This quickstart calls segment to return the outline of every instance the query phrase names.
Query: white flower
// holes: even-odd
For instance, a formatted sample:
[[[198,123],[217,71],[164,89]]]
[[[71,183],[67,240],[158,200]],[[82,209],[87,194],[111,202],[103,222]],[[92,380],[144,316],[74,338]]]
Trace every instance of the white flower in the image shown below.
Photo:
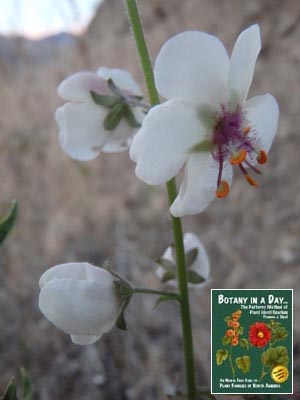
[[[276,100],[269,93],[246,101],[249,88],[252,81],[256,59],[261,47],[260,32],[258,25],[253,25],[241,33],[236,42],[230,59],[221,41],[214,36],[198,31],[190,31],[179,34],[167,41],[160,51],[155,64],[154,72],[157,88],[160,94],[170,101],[152,108],[146,117],[140,130],[134,138],[130,151],[131,159],[137,163],[136,172],[137,176],[146,183],[154,185],[166,182],[176,175],[185,164],[185,174],[179,193],[170,210],[173,216],[179,217],[189,214],[195,214],[204,210],[215,197],[223,197],[228,194],[232,179],[233,170],[232,165],[236,165],[251,185],[258,186],[248,171],[260,173],[255,166],[257,162],[263,165],[267,160],[267,155],[277,130],[279,111]]]
[[[210,274],[210,263],[205,248],[197,236],[192,233],[186,233],[184,236],[184,245],[186,257],[188,275],[189,285],[191,287],[197,285],[197,288],[207,282]],[[156,271],[157,276],[164,282],[164,276],[168,277],[167,283],[173,286],[177,286],[176,280],[165,274],[170,272],[176,275],[176,263],[174,253],[174,248],[170,246],[166,250],[161,258],[157,262],[159,266]]]
[[[112,80],[114,85],[121,90],[123,94],[130,97],[141,95],[141,91],[138,85],[127,71],[116,69],[110,69],[102,67],[96,73],[88,72],[80,72],[73,75],[64,80],[58,87],[58,93],[63,99],[68,101],[66,104],[56,110],[56,120],[59,126],[59,138],[62,149],[71,157],[78,160],[85,161],[95,158],[101,151],[106,152],[119,152],[127,149],[136,130],[128,121],[123,117],[113,130],[105,129],[104,124],[105,119],[110,111],[109,107],[102,105],[96,104],[91,95],[91,91],[102,96],[111,96],[113,95],[108,86],[108,80]],[[145,115],[140,107],[130,107],[136,122],[141,123]]]
[[[70,335],[73,342],[78,344],[85,345],[93,343],[99,339],[102,335],[112,329],[115,324],[117,318],[120,310],[120,302],[117,297],[113,282],[114,278],[108,271],[85,262],[86,263],[70,263],[58,265],[46,271],[41,277],[39,283],[41,290],[39,298],[39,305],[40,309],[45,316],[50,321],[57,327]]]

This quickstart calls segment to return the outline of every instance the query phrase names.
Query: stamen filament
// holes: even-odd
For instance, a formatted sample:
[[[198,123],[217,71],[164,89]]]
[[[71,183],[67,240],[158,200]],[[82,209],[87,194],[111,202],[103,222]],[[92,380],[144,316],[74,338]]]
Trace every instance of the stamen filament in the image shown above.
[[[248,167],[252,169],[255,173],[262,175],[262,173],[259,169],[255,167],[246,160],[244,161],[246,165],[247,164]]]
[[[239,168],[240,168],[245,178],[248,182],[251,185],[255,187],[258,187],[258,185],[254,179],[247,173],[247,171],[242,164],[239,164]]]

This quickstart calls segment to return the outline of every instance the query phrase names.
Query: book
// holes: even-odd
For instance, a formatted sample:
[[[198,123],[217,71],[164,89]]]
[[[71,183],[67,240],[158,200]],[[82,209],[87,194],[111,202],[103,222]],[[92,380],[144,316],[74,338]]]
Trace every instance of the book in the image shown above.
[[[211,289],[211,393],[216,394],[293,394],[293,289]]]

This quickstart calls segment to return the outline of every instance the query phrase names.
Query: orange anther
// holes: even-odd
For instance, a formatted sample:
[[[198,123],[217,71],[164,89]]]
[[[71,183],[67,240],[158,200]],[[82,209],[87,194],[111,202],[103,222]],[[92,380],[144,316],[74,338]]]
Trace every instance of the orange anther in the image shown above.
[[[260,164],[265,164],[267,162],[268,158],[266,152],[264,150],[260,150],[257,157],[257,162]]]
[[[217,198],[222,198],[227,196],[230,190],[230,189],[229,185],[227,181],[222,180],[219,185],[215,193]]]
[[[251,128],[251,126],[247,126],[243,129],[243,133],[246,135],[250,132]]]
[[[246,174],[245,177],[250,185],[255,186],[253,187],[258,187],[258,184],[256,182],[250,175]]]
[[[234,154],[230,159],[230,164],[232,165],[236,165],[240,164],[246,159],[247,155],[247,151],[244,149],[242,149]]]

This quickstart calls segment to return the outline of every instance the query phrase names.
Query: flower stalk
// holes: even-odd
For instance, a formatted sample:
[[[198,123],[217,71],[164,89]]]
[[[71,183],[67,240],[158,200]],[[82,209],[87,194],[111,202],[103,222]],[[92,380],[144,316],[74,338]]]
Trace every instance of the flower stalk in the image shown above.
[[[196,399],[197,393],[196,393],[195,370],[193,344],[189,298],[186,264],[182,228],[181,219],[177,217],[171,216],[176,257],[177,272],[178,280],[181,318],[186,375],[187,395],[187,400],[192,400]],[[151,106],[159,105],[159,97],[156,89],[151,61],[149,55],[138,10],[137,5],[135,0],[125,0],[125,5],[127,9],[139,57],[141,62],[148,91]],[[177,191],[175,177],[166,183],[170,206],[177,196]]]

